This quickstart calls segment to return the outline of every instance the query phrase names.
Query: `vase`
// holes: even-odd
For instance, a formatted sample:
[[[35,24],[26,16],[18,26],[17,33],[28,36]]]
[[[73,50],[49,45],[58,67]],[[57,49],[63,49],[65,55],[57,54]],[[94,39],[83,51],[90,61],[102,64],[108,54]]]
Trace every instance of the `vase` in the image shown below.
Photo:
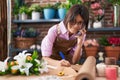
[[[119,27],[119,23],[120,19],[119,21],[120,11],[120,7],[119,9],[120,6],[117,4],[115,4],[114,7],[114,27]]]
[[[119,59],[120,51],[120,47],[118,46],[113,46],[115,47],[111,46],[106,46],[105,48],[105,52],[107,57],[115,57],[117,61]]]
[[[95,21],[93,24],[93,28],[101,28],[102,26],[102,22],[100,21]]]
[[[98,47],[95,47],[91,46],[89,47],[85,47],[85,50],[86,58],[90,56],[92,56],[96,57],[96,55],[98,51]]]

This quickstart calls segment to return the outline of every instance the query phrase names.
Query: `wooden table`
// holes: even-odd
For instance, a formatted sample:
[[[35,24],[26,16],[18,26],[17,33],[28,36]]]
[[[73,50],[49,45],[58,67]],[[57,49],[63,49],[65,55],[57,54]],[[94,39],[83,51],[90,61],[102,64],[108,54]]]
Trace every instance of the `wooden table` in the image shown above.
[[[0,80],[33,80],[40,77],[42,75],[37,76],[33,75],[35,76],[19,76],[21,75],[17,76],[7,75],[3,76],[0,76]],[[96,77],[96,79],[94,80],[106,80],[106,78],[104,77]],[[67,79],[71,80],[74,80],[74,78],[62,78],[62,80],[69,80]],[[119,78],[116,80],[120,80],[120,76]]]
[[[0,80],[36,80],[34,79],[38,78],[42,76],[49,75],[57,75],[57,74],[60,69],[57,70],[49,69],[49,72],[47,73],[42,74],[38,75],[25,76],[23,75],[8,75],[0,76]],[[66,69],[65,67],[64,73],[65,71],[65,76],[63,76],[59,77],[63,80],[75,80],[75,76],[74,75],[78,74],[75,72],[76,71],[71,68],[72,67],[67,67]],[[94,80],[106,80],[106,78],[104,77],[96,77],[96,79]],[[74,66],[74,67],[77,71],[78,68],[79,70],[80,66]],[[120,80],[120,76],[119,78],[116,80]]]

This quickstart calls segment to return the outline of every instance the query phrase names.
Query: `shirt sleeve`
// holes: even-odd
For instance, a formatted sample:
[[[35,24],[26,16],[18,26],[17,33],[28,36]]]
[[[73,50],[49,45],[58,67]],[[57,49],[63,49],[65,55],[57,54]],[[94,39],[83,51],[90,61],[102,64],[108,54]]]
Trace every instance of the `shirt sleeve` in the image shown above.
[[[43,40],[42,39],[41,48],[42,56],[51,56],[52,52],[52,50],[53,44],[55,40],[57,35],[57,31],[56,26],[54,26],[49,29],[47,34]]]

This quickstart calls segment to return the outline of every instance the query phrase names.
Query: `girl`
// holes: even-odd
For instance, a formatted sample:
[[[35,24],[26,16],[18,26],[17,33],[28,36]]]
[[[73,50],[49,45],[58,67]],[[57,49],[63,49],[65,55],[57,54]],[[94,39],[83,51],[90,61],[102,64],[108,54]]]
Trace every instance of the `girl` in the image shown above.
[[[43,59],[47,60],[49,62],[47,63],[53,64],[60,63],[60,65],[65,66],[71,66],[69,65],[74,64],[78,62],[79,61],[82,54],[82,46],[86,35],[86,31],[88,27],[89,15],[88,9],[84,6],[79,4],[76,4],[72,6],[67,13],[63,21],[60,22],[60,23],[53,26],[48,30],[48,33],[42,41],[41,46],[41,50]]]

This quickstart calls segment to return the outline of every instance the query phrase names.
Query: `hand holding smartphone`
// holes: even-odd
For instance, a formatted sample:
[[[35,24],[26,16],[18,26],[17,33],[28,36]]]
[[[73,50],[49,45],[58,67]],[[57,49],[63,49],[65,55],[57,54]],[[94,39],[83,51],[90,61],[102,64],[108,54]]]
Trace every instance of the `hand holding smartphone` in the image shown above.
[[[77,36],[81,36],[82,35],[80,31],[77,33]]]
[[[77,36],[81,36],[82,34],[86,33],[86,32],[85,28],[83,28],[77,32]]]

